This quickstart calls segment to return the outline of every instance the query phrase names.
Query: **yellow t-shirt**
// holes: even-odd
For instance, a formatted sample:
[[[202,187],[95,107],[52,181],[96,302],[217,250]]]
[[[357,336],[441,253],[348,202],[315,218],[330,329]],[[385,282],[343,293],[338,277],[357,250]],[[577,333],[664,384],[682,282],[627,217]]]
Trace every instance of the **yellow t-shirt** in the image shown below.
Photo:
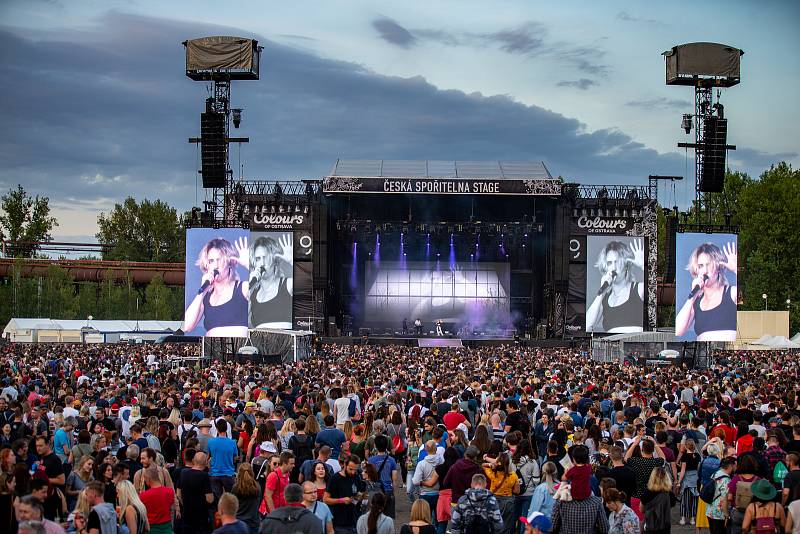
[[[513,495],[512,491],[518,480],[517,474],[513,473],[505,474],[488,469],[484,469],[484,474],[486,475],[488,482],[488,488],[494,495],[507,497]]]

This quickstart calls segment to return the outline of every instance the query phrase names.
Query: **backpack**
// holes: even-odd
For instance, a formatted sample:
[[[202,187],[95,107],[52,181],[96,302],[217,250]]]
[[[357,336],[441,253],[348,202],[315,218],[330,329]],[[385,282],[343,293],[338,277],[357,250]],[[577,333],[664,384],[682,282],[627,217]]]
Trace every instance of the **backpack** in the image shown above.
[[[751,486],[755,479],[751,479],[750,481],[738,480],[736,484],[734,502],[736,509],[743,513],[745,512],[747,507],[752,502],[752,493]]]
[[[354,399],[350,398],[349,401],[348,412],[349,416],[351,419],[356,415],[357,409],[357,405]]]
[[[778,532],[774,515],[776,514],[777,507],[773,505],[773,515],[760,517],[757,517],[757,509],[754,510],[755,523],[754,534],[775,534]],[[753,504],[754,508],[757,505]]]
[[[650,503],[645,507],[645,531],[660,531],[669,529],[671,522],[671,517],[670,513],[671,507],[670,495],[666,492],[658,492]]]
[[[184,450],[189,439],[197,437],[198,433],[198,428],[196,425],[192,424],[188,430],[183,427],[184,429],[181,435],[179,445],[180,450]]]
[[[708,504],[712,504],[717,497],[716,486],[716,479],[712,478],[709,482],[703,485],[700,491],[699,495],[702,500]],[[726,475],[720,478],[731,478]]]
[[[493,531],[493,527],[487,518],[483,516],[484,511],[489,497],[487,497],[478,509],[474,510],[465,523],[463,528],[461,531],[465,534],[483,534]]]
[[[782,487],[784,480],[789,471],[783,461],[778,461],[775,466],[773,470],[773,481],[777,484]]]
[[[393,434],[391,439],[392,445],[392,449],[395,454],[401,454],[406,451],[406,447],[400,432],[400,428],[394,429],[394,425],[392,425],[392,429]]]
[[[310,439],[308,435],[304,435],[305,439],[301,441],[297,435],[291,437],[294,441],[295,447],[296,466],[301,466],[305,460],[313,459],[313,453],[312,448],[309,443]]]

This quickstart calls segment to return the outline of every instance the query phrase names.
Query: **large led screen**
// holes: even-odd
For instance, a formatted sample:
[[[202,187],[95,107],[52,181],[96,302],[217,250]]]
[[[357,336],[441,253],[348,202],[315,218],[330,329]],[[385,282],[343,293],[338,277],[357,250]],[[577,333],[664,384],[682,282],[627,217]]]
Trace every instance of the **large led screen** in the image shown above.
[[[247,278],[249,270],[248,257],[248,230],[234,228],[196,228],[187,230],[186,241],[185,289],[185,312],[183,330],[185,334],[214,337],[246,337],[248,332],[248,304],[249,294]]]
[[[732,234],[679,233],[676,237],[676,335],[686,341],[732,341],[736,340],[737,318],[737,236]]]
[[[458,263],[452,266],[439,266],[438,262],[382,262],[378,265],[367,261],[365,292],[365,325],[388,325],[399,329],[404,320],[411,326],[420,319],[423,331],[432,331],[436,322],[443,323],[445,329],[453,332],[492,328],[505,328],[510,322],[510,272],[508,263]]]
[[[588,236],[586,250],[586,332],[616,333],[643,332],[644,314],[644,271],[645,243],[643,237],[613,236]]]
[[[250,272],[249,276],[250,294],[250,311],[249,324],[251,328],[265,327],[290,329],[292,321],[292,309],[294,289],[293,284],[294,280],[293,271],[294,262],[293,251],[293,235],[291,231],[273,231],[257,232],[250,233]]]

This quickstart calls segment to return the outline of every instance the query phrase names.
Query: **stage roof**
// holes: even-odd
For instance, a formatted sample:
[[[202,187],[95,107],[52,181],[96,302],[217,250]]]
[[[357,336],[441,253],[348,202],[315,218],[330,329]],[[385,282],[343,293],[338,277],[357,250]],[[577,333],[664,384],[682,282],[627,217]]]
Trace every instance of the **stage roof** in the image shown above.
[[[500,180],[539,179],[553,179],[543,161],[517,161],[513,162],[493,161],[455,161],[433,160],[350,160],[338,159],[334,165],[329,177],[394,178],[436,178],[465,179],[483,178]]]

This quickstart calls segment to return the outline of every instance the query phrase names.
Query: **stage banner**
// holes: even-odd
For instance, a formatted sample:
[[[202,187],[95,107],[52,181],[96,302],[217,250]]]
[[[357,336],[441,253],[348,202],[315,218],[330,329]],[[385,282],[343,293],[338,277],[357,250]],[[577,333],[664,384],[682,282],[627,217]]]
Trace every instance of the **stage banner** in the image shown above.
[[[576,262],[571,262],[569,266],[569,285],[567,297],[566,322],[565,328],[567,335],[581,335],[585,333],[586,291],[586,287],[585,283],[587,266],[584,260],[584,263]]]
[[[294,286],[294,237],[291,231],[264,232],[254,231],[250,233],[249,314],[249,328],[273,328],[290,329],[292,325],[292,317]]]
[[[294,294],[293,317],[293,329],[298,330],[311,330],[313,325],[314,312],[312,284],[313,268],[313,263],[309,261],[301,261],[295,263],[294,270]]]
[[[645,239],[641,237],[605,236],[591,236],[587,238],[586,257],[586,332],[621,333],[643,331],[645,285],[644,281],[645,255]]]
[[[186,335],[217,337],[247,337],[248,302],[247,277],[249,271],[247,241],[249,231],[238,228],[194,228],[187,230],[186,238],[185,293],[185,315],[182,329]]]
[[[737,311],[738,245],[737,234],[677,233],[676,240],[676,335],[684,341],[735,341],[737,332]]]
[[[344,177],[334,176],[323,179],[323,193],[394,193],[417,194],[460,194],[501,195],[537,195],[560,196],[562,184],[560,180],[550,179],[499,179],[461,178],[386,178],[364,177]]]
[[[272,212],[276,207],[264,205],[265,206],[256,206],[251,213],[250,226],[251,230],[297,230],[301,229],[310,231],[312,227],[312,217],[310,213],[292,212],[292,206],[288,206],[285,213],[280,211],[275,213]]]
[[[574,235],[626,235],[632,230],[637,219],[626,217],[579,216],[571,218],[571,233]]]

